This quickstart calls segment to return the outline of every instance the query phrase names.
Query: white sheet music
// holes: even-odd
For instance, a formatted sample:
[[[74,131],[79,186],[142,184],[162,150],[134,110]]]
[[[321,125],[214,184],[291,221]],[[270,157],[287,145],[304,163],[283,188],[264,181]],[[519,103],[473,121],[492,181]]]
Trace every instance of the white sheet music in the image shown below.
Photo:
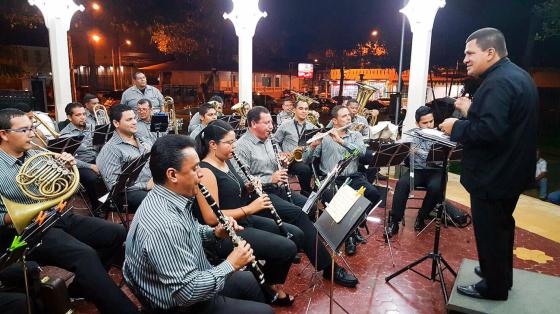
[[[338,224],[344,217],[356,202],[360,196],[357,191],[353,189],[347,185],[345,185],[340,188],[326,208],[325,210],[333,219]]]
[[[447,139],[448,141],[450,137],[449,136],[444,134],[442,131],[436,129],[432,129],[427,128],[423,129],[420,129],[419,132],[424,134],[427,135],[437,136],[442,138],[443,139]]]

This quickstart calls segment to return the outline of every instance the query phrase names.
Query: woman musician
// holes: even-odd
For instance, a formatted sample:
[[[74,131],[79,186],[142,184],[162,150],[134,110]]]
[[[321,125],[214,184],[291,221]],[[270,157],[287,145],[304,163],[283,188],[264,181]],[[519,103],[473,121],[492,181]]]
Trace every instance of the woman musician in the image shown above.
[[[279,285],[285,282],[290,267],[299,246],[303,244],[303,232],[295,226],[283,223],[293,236],[291,240],[282,235],[276,223],[271,219],[255,215],[259,211],[267,210],[272,204],[267,195],[262,195],[251,202],[248,193],[248,189],[230,161],[233,155],[235,139],[235,132],[229,124],[219,119],[210,123],[196,138],[197,146],[197,151],[201,160],[200,166],[202,174],[201,184],[207,187],[225,215],[232,217],[246,228],[238,234],[251,245],[257,260],[267,260],[262,268],[268,285],[277,293],[277,298],[272,300],[272,304],[283,306],[290,306],[295,299],[282,291]],[[197,198],[198,207],[194,210],[200,221],[209,225],[214,225],[218,223],[217,218],[204,197],[198,193]],[[226,257],[233,248],[231,241],[227,240],[217,247],[217,253],[220,258]]]

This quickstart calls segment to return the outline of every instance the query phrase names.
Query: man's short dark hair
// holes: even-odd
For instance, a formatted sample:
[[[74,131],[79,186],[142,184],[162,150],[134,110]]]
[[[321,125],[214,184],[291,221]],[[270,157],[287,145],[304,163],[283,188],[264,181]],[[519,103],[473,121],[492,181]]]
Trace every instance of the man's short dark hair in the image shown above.
[[[6,108],[8,109],[4,109],[0,110],[0,130],[4,130],[12,128],[11,119],[17,117],[24,116],[27,114],[26,113],[18,109],[10,108]]]
[[[204,117],[208,111],[212,109],[216,110],[214,105],[213,105],[209,103],[205,103],[200,106],[198,111],[201,119],[204,118]]]
[[[144,74],[145,75],[143,72],[137,71],[136,73],[135,71],[132,77],[135,81],[136,80],[138,75],[140,74]]]
[[[65,112],[67,116],[71,116],[74,108],[84,108],[84,107],[81,103],[77,102],[72,102],[68,104],[67,105],[65,108]]]
[[[180,171],[184,158],[183,150],[186,148],[195,148],[195,141],[190,137],[183,135],[177,135],[173,134],[171,135],[166,135],[157,139],[152,147],[151,152],[149,165],[154,183],[162,185],[166,183],[166,172],[170,167]]]
[[[218,95],[215,95],[211,97],[208,102],[212,102],[214,101],[218,102],[223,105],[224,101],[222,97]]]
[[[258,123],[259,122],[261,117],[261,113],[267,114],[271,114],[267,108],[260,106],[256,106],[247,112],[247,125],[250,127],[252,124],[252,122]]]
[[[87,94],[85,94],[83,98],[83,104],[86,104],[92,100],[98,98],[97,96],[89,93]]]
[[[284,104],[284,102],[288,102],[288,101],[293,103],[293,99],[292,98],[288,96],[288,97],[283,98],[282,100],[282,104]]]
[[[433,109],[427,106],[420,106],[415,112],[415,118],[416,122],[419,122],[422,117],[429,114],[433,114]]]
[[[359,105],[358,101],[354,98],[351,98],[347,101],[346,106],[349,106],[351,104],[357,104],[359,107]]]
[[[17,102],[17,103],[1,106],[0,109],[17,109],[22,111],[25,113],[31,112],[31,108],[27,103],[21,102]]]
[[[338,116],[338,112],[342,109],[347,109],[346,106],[341,105],[337,105],[333,107],[331,111],[331,118],[337,118]]]
[[[152,108],[152,104],[150,100],[148,99],[143,98],[143,99],[138,100],[137,105],[141,105],[147,103],[149,106],[149,108]]]
[[[467,38],[466,43],[475,40],[478,47],[480,47],[483,51],[490,48],[494,48],[500,58],[507,57],[508,55],[505,38],[502,32],[497,29],[493,28],[483,28],[474,32]]]
[[[131,107],[125,104],[117,104],[119,105],[112,106],[109,111],[109,116],[111,120],[111,121],[115,121],[120,122],[123,112],[131,110],[133,110]]]

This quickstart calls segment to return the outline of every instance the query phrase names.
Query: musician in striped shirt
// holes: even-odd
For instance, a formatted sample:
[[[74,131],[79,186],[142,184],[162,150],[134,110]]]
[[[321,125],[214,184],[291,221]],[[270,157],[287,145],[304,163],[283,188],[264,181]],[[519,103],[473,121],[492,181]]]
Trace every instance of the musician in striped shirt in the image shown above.
[[[214,242],[227,236],[221,224],[214,228],[206,225],[201,225],[194,219],[191,209],[193,198],[197,193],[201,177],[198,156],[194,148],[194,142],[191,138],[181,135],[166,135],[156,141],[151,151],[150,168],[153,174],[155,186],[148,194],[137,211],[127,237],[125,263],[123,267],[124,277],[142,301],[155,310],[164,310],[168,313],[272,313],[270,306],[264,304],[265,298],[256,280],[251,273],[239,270],[254,259],[250,245],[243,241],[227,256],[226,260],[214,267],[208,262],[203,249],[203,242]],[[232,218],[233,228],[242,230]]]

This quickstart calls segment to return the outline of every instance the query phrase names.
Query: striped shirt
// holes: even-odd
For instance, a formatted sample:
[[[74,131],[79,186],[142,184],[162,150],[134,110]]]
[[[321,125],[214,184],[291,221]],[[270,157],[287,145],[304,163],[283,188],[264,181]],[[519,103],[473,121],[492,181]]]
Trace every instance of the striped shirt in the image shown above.
[[[150,140],[152,145],[154,144],[157,139],[157,132],[152,132],[150,131],[151,123],[140,119],[138,119],[137,122],[137,133],[136,133],[139,137]]]
[[[86,109],[85,111],[86,115],[86,124],[89,124],[95,126],[97,125],[97,122],[94,116],[90,111]]]
[[[195,139],[197,135],[201,133],[206,127],[207,126],[203,124],[199,124],[195,126],[195,127],[190,134],[190,138],[191,136],[194,140]]]
[[[109,141],[102,148],[97,158],[96,164],[109,191],[115,185],[120,174],[124,163],[149,152],[151,148],[151,144],[149,140],[145,140],[135,136],[139,145],[138,147],[123,141],[117,131],[114,131],[113,135]],[[127,189],[128,191],[139,190],[147,190],[147,183],[152,177],[149,167],[148,162],[147,162],[134,184]]]
[[[283,152],[292,152],[296,147],[306,145],[299,145],[299,141],[302,137],[305,130],[312,130],[318,128],[305,120],[302,124],[296,122],[295,119],[290,119],[278,127],[277,131],[274,135],[274,139],[278,142]]]
[[[236,154],[243,163],[247,165],[252,175],[259,178],[263,184],[271,183],[273,173],[278,170],[278,167],[275,154],[273,149],[271,140],[267,139],[263,141],[257,138],[251,131],[248,131],[240,137],[236,144],[235,151]]]
[[[123,267],[123,274],[128,283],[145,299],[156,309],[169,309],[175,307],[187,307],[199,302],[211,299],[223,289],[226,279],[235,270],[227,260],[215,267],[211,265],[207,259],[203,249],[203,242],[217,241],[212,228],[206,225],[201,225],[195,220],[191,209],[193,200],[179,195],[160,185],[155,185],[154,189],[148,193],[135,214],[126,242],[125,261]]]
[[[200,114],[199,112],[196,112],[191,118],[189,122],[188,129],[188,133],[191,133],[196,127],[202,123],[201,121]]]
[[[292,114],[289,113],[284,111],[282,111],[277,115],[276,119],[277,125],[278,127],[288,120],[292,119]]]
[[[363,141],[362,135],[358,132],[350,131],[345,134],[342,138],[346,144],[343,146],[333,140],[331,136],[324,137],[321,143],[314,149],[316,150],[306,149],[303,156],[304,162],[311,163],[312,156],[320,159],[320,170],[325,174],[330,172],[344,156],[347,152],[352,153],[356,148],[359,152],[359,157],[364,156],[366,151],[366,147]],[[355,159],[349,164],[341,174],[343,176],[347,176],[358,172],[358,159]]]
[[[146,86],[143,92],[134,85],[124,91],[121,98],[121,103],[130,106],[136,113],[137,103],[140,99],[147,99],[151,101],[152,107],[154,111],[159,111],[164,104],[164,100],[163,96],[159,90],[153,86],[147,85]]]
[[[86,123],[86,126],[84,130],[78,129],[74,124],[70,123],[60,132],[61,137],[84,136],[84,138],[76,151],[74,155],[76,160],[76,164],[78,168],[91,168],[92,164],[96,164],[95,163],[97,152],[94,147],[92,142],[94,130],[94,125]]]
[[[7,211],[3,198],[6,198],[17,203],[30,204],[39,202],[31,199],[23,193],[16,182],[16,177],[23,163],[18,159],[6,153],[0,148],[0,181],[2,185],[0,192],[1,197],[0,200],[0,226],[4,226],[4,217]],[[42,153],[42,151],[36,150],[31,150],[24,153],[25,160],[35,155]],[[31,185],[31,190],[36,193],[38,192]]]

